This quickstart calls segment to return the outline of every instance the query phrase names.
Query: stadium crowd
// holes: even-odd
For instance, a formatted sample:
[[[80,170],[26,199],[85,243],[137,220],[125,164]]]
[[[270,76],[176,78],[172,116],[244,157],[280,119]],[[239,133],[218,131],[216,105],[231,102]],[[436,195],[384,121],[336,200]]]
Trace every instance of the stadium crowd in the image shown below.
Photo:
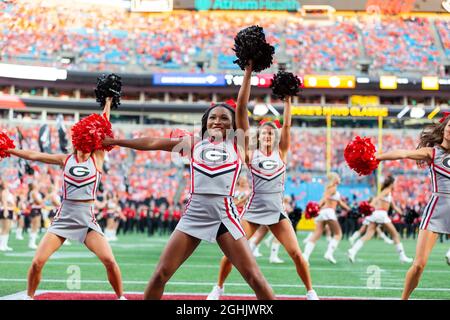
[[[106,5],[75,6],[72,2],[60,2],[56,5],[43,1],[0,2],[2,36],[0,40],[0,55],[6,61],[18,61],[24,63],[63,67],[69,69],[94,71],[107,70],[119,72],[126,70],[135,72],[164,70],[203,71],[238,70],[234,63],[233,40],[237,31],[256,22],[265,28],[267,39],[292,62],[294,70],[301,74],[324,71],[353,70],[364,49],[373,61],[373,71],[430,71],[438,72],[440,53],[433,33],[434,25],[444,47],[443,55],[448,57],[449,47],[449,25],[447,21],[436,18],[385,17],[374,20],[364,16],[339,16],[328,22],[306,22],[299,13],[280,13],[260,12],[256,13],[224,12],[173,11],[170,15],[134,13]],[[64,57],[72,60],[70,65],[60,61]],[[196,64],[199,58],[207,64],[200,67]]]

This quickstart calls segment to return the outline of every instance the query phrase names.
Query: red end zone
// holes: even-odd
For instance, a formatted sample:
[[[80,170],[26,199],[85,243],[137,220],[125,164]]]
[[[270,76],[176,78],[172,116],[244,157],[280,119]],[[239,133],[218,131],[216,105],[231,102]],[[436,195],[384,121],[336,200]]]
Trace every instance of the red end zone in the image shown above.
[[[108,293],[68,292],[43,292],[35,295],[35,300],[117,300],[117,297],[113,294]],[[161,300],[206,300],[207,295],[183,293],[184,294],[165,294]],[[226,295],[221,298],[221,300],[256,300],[256,296],[246,295]],[[306,296],[278,296],[278,300],[306,300]],[[143,300],[143,294],[133,293],[124,295],[129,300]],[[356,300],[352,298],[340,297],[325,297],[320,300]]]

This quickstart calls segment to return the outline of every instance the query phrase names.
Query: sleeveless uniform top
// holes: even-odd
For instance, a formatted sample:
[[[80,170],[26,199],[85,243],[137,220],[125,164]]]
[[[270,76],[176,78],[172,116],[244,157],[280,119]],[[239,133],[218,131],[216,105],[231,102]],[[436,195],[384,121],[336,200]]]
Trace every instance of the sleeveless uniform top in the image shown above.
[[[233,140],[227,140],[216,143],[212,142],[208,139],[204,139],[195,143],[192,154],[191,163],[191,186],[190,190],[191,194],[209,194],[229,196],[234,196],[236,182],[242,167],[242,161],[239,156],[237,149],[237,143]]]
[[[430,164],[430,171],[432,186],[432,191],[436,193],[450,193],[450,154],[446,153],[444,149],[439,146],[435,146],[433,149],[433,156],[432,161]]]
[[[260,150],[254,150],[250,164],[253,183],[253,193],[284,193],[285,184],[286,168],[285,164],[281,158],[278,150],[274,150],[271,155],[267,156],[263,154]]]
[[[338,201],[341,200],[341,196],[339,192],[337,190],[330,198],[330,200]]]
[[[101,174],[96,167],[94,158],[91,156],[86,161],[81,163],[77,161],[76,156],[72,154],[66,160],[64,167],[64,173],[63,196],[65,200],[81,201],[90,200],[95,200],[97,188],[101,178]]]

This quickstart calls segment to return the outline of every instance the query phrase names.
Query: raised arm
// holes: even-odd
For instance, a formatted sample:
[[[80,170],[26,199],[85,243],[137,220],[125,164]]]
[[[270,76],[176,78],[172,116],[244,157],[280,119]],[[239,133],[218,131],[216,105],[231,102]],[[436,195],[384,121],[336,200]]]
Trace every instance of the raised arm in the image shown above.
[[[26,160],[43,162],[44,163],[57,165],[64,166],[65,161],[67,157],[67,155],[63,154],[51,154],[43,153],[35,151],[28,150],[10,149],[7,152],[10,154],[15,156]]]
[[[384,153],[378,154],[376,156],[377,159],[381,161],[406,159],[417,160],[431,161],[433,157],[433,148],[429,147],[424,147],[426,148],[422,148],[415,150],[395,150]]]
[[[286,160],[288,151],[289,151],[290,145],[290,141],[291,117],[291,97],[289,96],[285,98],[284,106],[283,121],[283,125],[281,130],[281,134],[279,146],[281,154],[282,157],[285,162]]]
[[[249,128],[250,128],[248,116],[248,109],[247,107],[250,96],[251,86],[252,64],[251,62],[250,65],[245,68],[243,82],[240,88],[237,100],[236,115],[236,126],[238,131],[240,131],[240,134],[244,134],[244,146],[242,146],[244,150],[245,158],[245,162],[248,163],[250,158],[249,153]]]
[[[245,68],[243,82],[241,86],[238,94],[236,112],[236,123],[237,129],[242,129],[245,133],[249,129],[249,125],[248,112],[247,106],[249,101],[251,88],[251,82],[252,68],[251,64]]]
[[[96,165],[98,166],[98,170],[102,171],[105,155],[105,151],[103,150],[95,150],[92,155],[95,159]],[[112,97],[107,97],[106,100],[104,108],[102,113],[105,115],[106,119],[110,120],[110,115],[111,107],[113,99]]]

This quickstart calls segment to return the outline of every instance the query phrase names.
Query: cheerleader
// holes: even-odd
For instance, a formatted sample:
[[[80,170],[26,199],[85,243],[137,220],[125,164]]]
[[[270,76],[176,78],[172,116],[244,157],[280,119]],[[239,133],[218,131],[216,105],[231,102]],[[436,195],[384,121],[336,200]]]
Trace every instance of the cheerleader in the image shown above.
[[[8,243],[11,226],[12,221],[14,217],[14,211],[16,207],[16,199],[9,189],[8,181],[3,180],[0,186],[0,197],[1,201],[0,214],[1,227],[0,240],[0,251],[13,251],[13,249],[8,246]]]
[[[68,155],[62,154],[49,154],[27,150],[7,149],[7,153],[27,160],[62,166],[64,172],[63,201],[57,212],[51,225],[40,242],[28,273],[27,299],[33,299],[36,290],[40,282],[43,268],[45,264],[53,253],[59,249],[66,239],[77,240],[81,242],[101,260],[107,270],[108,278],[118,297],[124,300],[122,285],[121,274],[112,252],[93,214],[94,201],[97,187],[100,181],[104,158],[104,151],[98,150],[91,153],[85,153],[79,150],[74,150],[73,154]],[[42,199],[37,196],[37,187],[34,183],[31,195],[35,205],[41,206]],[[110,108],[112,99],[108,97],[104,110],[105,116],[109,119]]]
[[[392,176],[388,176],[383,183],[380,194],[372,200],[370,204],[375,207],[375,211],[370,216],[366,217],[366,221],[370,223],[364,236],[355,242],[353,246],[348,251],[348,257],[350,262],[354,263],[358,252],[363,246],[365,242],[371,239],[376,231],[377,224],[382,225],[388,231],[392,238],[396,247],[399,257],[401,263],[411,263],[412,259],[406,256],[403,245],[400,241],[400,236],[396,230],[389,217],[387,212],[391,204],[397,212],[401,213],[400,209],[393,203],[392,192],[395,180]]]
[[[40,191],[38,182],[34,182],[30,184],[29,200],[31,204],[31,210],[29,215],[31,228],[28,247],[34,250],[38,248],[36,243],[41,226],[42,216],[42,209],[44,200],[42,195]]]
[[[212,104],[202,116],[202,127],[200,137],[192,137],[165,139],[146,137],[128,140],[105,139],[104,145],[116,145],[141,150],[158,150],[174,152],[189,156],[191,167],[190,197],[186,207],[185,212],[171,236],[160,258],[158,265],[149,282],[144,295],[144,299],[160,299],[164,291],[165,285],[177,270],[195,250],[202,240],[218,243],[223,252],[236,267],[246,281],[255,292],[258,299],[274,299],[273,292],[260,270],[249,248],[245,233],[240,221],[236,206],[233,201],[236,187],[236,181],[242,166],[245,153],[237,138],[236,130],[242,131],[247,129],[235,116],[235,106],[233,100],[222,103]],[[250,93],[252,68],[248,65],[245,70],[243,82],[239,92],[237,104],[238,110],[245,110],[248,102]]]
[[[413,262],[406,276],[402,299],[408,299],[413,291],[417,286],[427,263],[430,254],[440,234],[450,234],[450,222],[449,218],[450,202],[450,119],[448,116],[450,113],[446,112],[441,120],[437,123],[425,127],[420,137],[420,141],[416,150],[396,150],[384,153],[378,154],[377,159],[381,161],[410,159],[417,161],[419,165],[427,164],[430,168],[432,195],[424,209],[416,248],[416,254]]]
[[[253,184],[252,195],[246,206],[245,212],[243,216],[243,225],[249,239],[261,225],[267,226],[284,247],[294,263],[298,275],[307,289],[307,299],[314,300],[318,299],[317,295],[313,289],[307,262],[303,259],[298,242],[283,204],[287,157],[290,145],[291,109],[291,97],[287,94],[284,105],[284,120],[282,128],[279,122],[263,122],[258,129],[256,140],[256,150],[250,153],[248,139],[246,143],[246,158],[247,165],[251,170]],[[208,295],[208,300],[218,300],[224,292],[224,282],[231,271],[232,265],[227,257],[223,256],[217,284]],[[245,132],[249,132],[249,126],[248,111],[245,105],[238,105],[237,112],[237,121]]]
[[[324,257],[328,261],[333,264],[337,263],[334,257],[334,253],[342,237],[342,231],[340,225],[337,220],[336,212],[336,208],[339,204],[344,209],[348,211],[352,209],[342,200],[340,193],[337,191],[337,187],[340,183],[340,176],[336,173],[332,172],[327,177],[329,182],[326,187],[323,197],[319,203],[321,209],[318,216],[315,218],[316,228],[313,234],[306,243],[304,253],[304,258],[308,261],[318,239],[321,237],[325,227],[327,224],[332,234],[333,234],[328,243],[328,247]]]
[[[118,241],[117,235],[117,231],[119,222],[119,214],[120,208],[118,199],[116,194],[108,191],[106,198],[106,221],[105,236],[108,241]]]
[[[16,240],[24,240],[23,235],[23,231],[25,223],[24,218],[25,220],[25,213],[27,210],[27,198],[26,194],[20,193],[17,199],[18,199],[18,210],[17,219],[16,236]]]

